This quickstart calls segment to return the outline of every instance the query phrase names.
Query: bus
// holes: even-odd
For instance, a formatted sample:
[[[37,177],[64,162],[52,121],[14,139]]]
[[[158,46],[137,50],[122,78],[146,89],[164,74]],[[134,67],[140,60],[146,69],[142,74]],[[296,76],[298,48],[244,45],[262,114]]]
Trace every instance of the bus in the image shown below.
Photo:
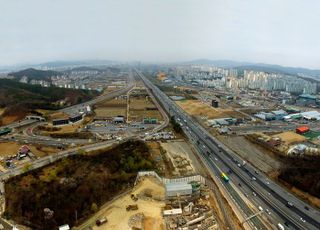
[[[227,182],[229,181],[229,177],[224,173],[221,174],[221,175],[224,181]]]

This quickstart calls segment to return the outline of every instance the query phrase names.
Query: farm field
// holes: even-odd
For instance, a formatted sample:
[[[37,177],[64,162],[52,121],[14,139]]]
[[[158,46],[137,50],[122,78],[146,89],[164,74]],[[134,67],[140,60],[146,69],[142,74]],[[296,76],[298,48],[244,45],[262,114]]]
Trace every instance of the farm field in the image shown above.
[[[108,101],[102,102],[96,105],[95,112],[97,117],[112,117],[120,115],[121,116],[126,116],[127,106],[127,100],[119,97]]]
[[[156,106],[154,104],[149,96],[145,96],[144,94],[140,95],[132,95],[130,96],[129,105],[129,120],[132,121],[142,121],[144,117],[145,118],[155,118],[159,120],[157,121],[161,121],[162,117]],[[143,91],[146,95],[146,91],[143,90],[142,93]]]

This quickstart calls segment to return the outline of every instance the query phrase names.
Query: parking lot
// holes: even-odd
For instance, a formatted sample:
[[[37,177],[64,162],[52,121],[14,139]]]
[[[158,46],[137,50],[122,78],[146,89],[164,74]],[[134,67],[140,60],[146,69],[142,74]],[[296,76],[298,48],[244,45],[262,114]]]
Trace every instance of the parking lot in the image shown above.
[[[130,132],[134,133],[139,132],[150,130],[156,127],[158,125],[156,124],[144,124],[141,122],[135,122],[128,124],[122,123],[124,124],[117,124],[112,122],[104,121],[96,121],[86,126],[89,131],[101,134],[107,134],[105,133],[112,134],[116,134],[121,133]]]

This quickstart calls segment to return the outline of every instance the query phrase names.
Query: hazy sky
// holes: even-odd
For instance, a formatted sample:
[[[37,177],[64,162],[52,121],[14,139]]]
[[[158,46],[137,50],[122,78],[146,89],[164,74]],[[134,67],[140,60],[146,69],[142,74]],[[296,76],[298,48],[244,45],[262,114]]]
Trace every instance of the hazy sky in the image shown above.
[[[316,68],[320,68],[320,0],[160,0],[0,0],[0,66],[21,63],[43,62],[57,60],[105,59],[114,60],[137,60],[153,62],[160,62],[183,61],[201,58],[214,59],[226,59]]]

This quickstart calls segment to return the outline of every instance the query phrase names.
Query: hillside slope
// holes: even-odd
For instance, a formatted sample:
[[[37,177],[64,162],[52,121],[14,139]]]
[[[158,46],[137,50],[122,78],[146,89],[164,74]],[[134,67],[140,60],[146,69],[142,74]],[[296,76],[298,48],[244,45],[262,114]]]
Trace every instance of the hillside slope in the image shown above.
[[[34,109],[59,109],[71,105],[89,100],[98,95],[97,91],[78,90],[72,89],[68,89],[53,87],[43,87],[36,85],[32,85],[20,83],[13,80],[0,79],[0,108],[5,108],[5,110],[0,117],[0,126],[3,122],[3,118],[7,116],[12,116],[16,117],[15,120],[23,118],[27,113]]]
[[[75,225],[75,213],[77,211],[78,223],[80,223],[93,213],[97,211],[99,207],[116,195],[132,186],[138,171],[143,170],[149,170],[154,168],[155,163],[151,156],[148,146],[143,141],[128,141],[108,150],[100,150],[88,155],[75,155],[61,160],[51,165],[41,168],[11,179],[5,184],[6,194],[6,210],[3,216],[14,219],[18,223],[24,224],[36,230],[46,230],[57,229],[59,225],[68,223],[71,227]]]
[[[24,76],[28,77],[29,80],[33,80],[31,79],[38,80],[45,80],[50,81],[51,76],[63,75],[63,73],[57,71],[47,70],[38,70],[33,68],[29,68],[27,69],[21,70],[16,72],[12,72],[8,74],[8,76],[12,76],[17,79],[19,80],[20,79]]]

